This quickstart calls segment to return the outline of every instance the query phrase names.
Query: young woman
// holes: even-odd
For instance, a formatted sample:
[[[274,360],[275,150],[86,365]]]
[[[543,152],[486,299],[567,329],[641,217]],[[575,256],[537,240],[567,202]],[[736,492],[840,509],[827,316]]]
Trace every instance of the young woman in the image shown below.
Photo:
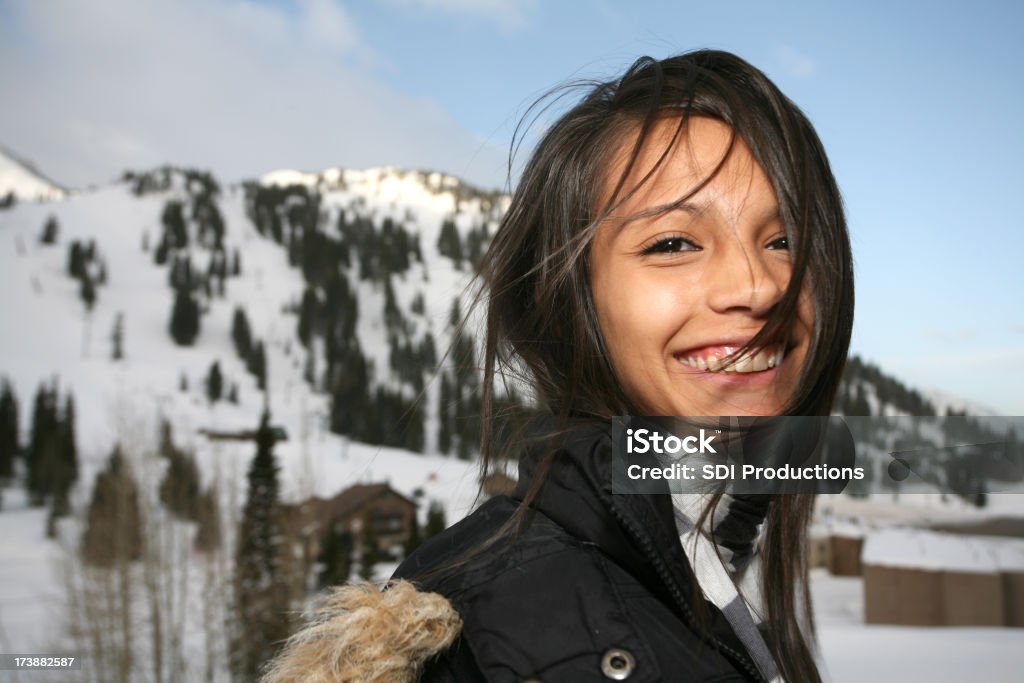
[[[610,419],[615,416],[827,415],[846,359],[853,312],[852,258],[839,193],[820,142],[808,120],[765,75],[733,54],[699,50],[660,61],[643,57],[619,78],[597,84],[547,131],[533,153],[481,268],[487,312],[483,423],[492,424],[492,389],[503,377],[527,382],[544,417],[517,441],[520,480],[514,495],[496,497],[405,559],[388,589],[348,588],[335,593],[320,620],[292,640],[267,680],[466,681],[819,681],[803,547],[813,499],[810,495],[612,495]],[[497,457],[485,428],[483,470]]]

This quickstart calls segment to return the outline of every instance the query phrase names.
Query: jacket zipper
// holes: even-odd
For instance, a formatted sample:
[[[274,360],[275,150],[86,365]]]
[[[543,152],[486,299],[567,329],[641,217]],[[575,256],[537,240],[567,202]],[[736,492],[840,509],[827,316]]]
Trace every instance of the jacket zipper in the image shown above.
[[[627,528],[632,536],[640,541],[643,549],[649,559],[653,562],[662,582],[666,585],[683,612],[690,625],[699,636],[719,651],[730,656],[749,674],[762,683],[767,683],[767,680],[756,666],[751,663],[748,657],[722,642],[711,633],[704,633],[696,625],[696,620],[689,605],[679,590],[677,585],[659,553],[655,551],[654,547],[648,536],[640,531],[615,505],[613,500],[606,500],[606,504],[620,524]],[[607,495],[601,492],[602,497]]]

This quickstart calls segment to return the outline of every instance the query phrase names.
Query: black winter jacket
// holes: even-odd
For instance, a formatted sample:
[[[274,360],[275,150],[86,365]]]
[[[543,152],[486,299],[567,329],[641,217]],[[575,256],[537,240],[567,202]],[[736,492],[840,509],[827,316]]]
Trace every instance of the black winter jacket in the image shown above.
[[[521,457],[518,487],[513,495],[493,497],[472,514],[423,545],[400,565],[393,577],[411,580],[421,589],[444,595],[463,619],[463,629],[453,645],[428,663],[421,680],[426,683],[486,681],[496,683],[531,681],[566,683],[617,680],[641,683],[658,681],[716,683],[764,680],[719,610],[705,600],[710,628],[699,629],[691,602],[693,576],[676,532],[671,501],[667,495],[611,495],[611,436],[607,424],[577,427],[560,440],[560,449],[545,485],[531,509],[527,527],[517,538],[494,546],[452,570],[444,568],[469,548],[487,539],[513,514],[527,489],[541,454],[536,448]]]

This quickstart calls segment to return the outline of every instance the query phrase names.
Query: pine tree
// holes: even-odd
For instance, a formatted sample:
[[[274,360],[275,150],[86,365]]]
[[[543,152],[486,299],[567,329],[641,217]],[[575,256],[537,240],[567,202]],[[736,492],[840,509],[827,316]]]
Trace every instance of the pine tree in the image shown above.
[[[191,346],[200,332],[200,310],[197,302],[191,293],[185,289],[179,289],[176,293],[169,326],[170,335],[179,346]]]
[[[372,581],[374,577],[374,571],[377,564],[382,560],[373,515],[367,515],[363,521],[359,570],[359,576],[366,581]]]
[[[385,326],[389,333],[396,335],[403,333],[405,325],[403,316],[398,306],[397,300],[390,276],[385,276],[384,291],[385,296],[384,313]]]
[[[238,387],[237,383],[232,382],[232,383],[227,396],[227,401],[233,404],[237,405],[239,404]]]
[[[17,398],[9,381],[5,377],[0,394],[0,478],[7,478],[13,476],[13,466],[15,457],[19,454],[20,447],[19,424],[19,408]]]
[[[445,219],[442,224],[437,246],[441,255],[446,256],[453,260],[456,268],[461,268],[463,253],[461,239],[453,219]]]
[[[199,512],[199,500],[201,492],[201,485],[199,472],[195,462],[191,455],[172,448],[169,454],[169,464],[159,489],[159,496],[161,501],[173,515],[183,520],[196,520]]]
[[[425,299],[422,291],[417,291],[410,305],[411,312],[418,315],[425,315]]]
[[[446,454],[451,452],[453,436],[453,422],[451,412],[451,385],[449,381],[447,372],[441,372],[441,380],[439,406],[439,427],[438,448],[440,452]]]
[[[119,312],[115,315],[115,320],[111,336],[111,359],[115,361],[123,360],[124,356],[123,350],[124,334],[123,313]]]
[[[188,235],[185,223],[182,203],[176,200],[172,200],[167,202],[163,211],[162,218],[162,223],[164,227],[164,240],[169,246],[180,249],[188,246]]]
[[[73,240],[69,246],[68,261],[67,267],[68,275],[73,278],[80,278],[85,274],[86,266],[83,249],[81,243],[77,240]]]
[[[66,398],[64,409],[58,424],[59,453],[58,462],[53,476],[54,482],[52,491],[66,503],[71,488],[78,478],[79,468],[75,430],[76,414],[75,405],[73,396],[69,393]]]
[[[80,280],[80,296],[85,306],[87,311],[91,311],[96,302],[97,296],[96,287],[92,277],[86,270]]]
[[[31,504],[35,506],[41,506],[45,504],[47,496],[52,492],[53,476],[59,462],[61,449],[60,438],[60,428],[56,402],[56,390],[42,384],[36,394],[32,419],[29,448],[26,455],[27,487]]]
[[[233,253],[233,258],[232,263],[231,274],[236,277],[241,275],[242,270],[241,259],[240,251],[236,248]]]
[[[312,388],[316,388],[316,368],[315,353],[309,352],[306,356],[305,364],[303,374],[304,379]]]
[[[188,379],[186,373],[182,372],[179,377],[179,390],[183,393],[188,391],[189,387]]]
[[[851,396],[850,407],[851,411],[850,415],[855,416],[869,416],[872,414],[870,405],[867,399],[866,392],[862,385],[856,384],[851,392]]]
[[[54,244],[58,241],[59,229],[59,225],[56,216],[51,214],[47,219],[44,225],[40,238],[40,242],[43,244],[50,245]]]
[[[168,274],[168,281],[171,288],[177,291],[184,290],[190,291],[194,288],[194,284],[192,272],[191,260],[189,256],[180,254],[175,257]]]
[[[238,306],[234,312],[231,332],[235,347],[240,359],[247,360],[252,350],[252,336],[250,326],[244,309]]]
[[[452,329],[457,329],[461,321],[461,306],[459,297],[454,297],[449,314],[449,327]]]
[[[422,544],[423,540],[417,512],[414,509],[411,514],[410,527],[410,533],[404,545],[404,554],[407,558],[410,555]]]
[[[215,361],[211,366],[206,381],[206,387],[207,397],[210,403],[214,403],[221,399],[223,392],[223,377],[219,366],[219,362]]]
[[[70,512],[70,501],[67,493],[56,493],[50,499],[49,508],[47,517],[45,534],[48,539],[57,539],[57,521],[61,518],[67,516]]]
[[[87,525],[82,538],[81,553],[84,561],[92,566],[108,567],[118,563],[136,560],[141,557],[143,546],[142,528],[137,486],[118,444],[111,455],[106,467],[97,477],[87,515]]]
[[[318,579],[318,586],[323,587],[343,584],[348,581],[351,571],[353,541],[351,533],[329,525],[321,540],[321,549],[318,558],[318,563],[321,567]]]
[[[266,357],[263,342],[258,340],[253,347],[247,360],[247,366],[249,370],[255,377],[257,381],[257,385],[260,390],[266,390],[266,384],[267,371],[266,362]]]
[[[289,633],[289,599],[287,577],[282,575],[285,547],[278,517],[279,469],[273,452],[274,438],[269,422],[269,413],[264,413],[256,437],[257,451],[248,472],[248,492],[239,529],[236,557],[235,592],[238,631],[232,644],[232,672],[239,681],[255,681],[263,664],[273,656]]]
[[[307,286],[304,293],[300,308],[297,333],[302,344],[308,348],[311,342],[312,334],[315,318],[319,304],[318,298],[315,291],[312,287]]]
[[[194,543],[194,547],[201,552],[214,552],[220,548],[221,538],[221,527],[219,507],[215,490],[211,488],[202,493],[198,500],[198,508],[196,514],[198,526]]]
[[[424,532],[425,539],[430,539],[445,530],[447,526],[445,514],[443,506],[439,503],[435,501],[429,505],[426,526]]]
[[[154,261],[156,265],[161,266],[165,265],[167,263],[169,255],[169,245],[166,239],[162,239],[154,251]]]

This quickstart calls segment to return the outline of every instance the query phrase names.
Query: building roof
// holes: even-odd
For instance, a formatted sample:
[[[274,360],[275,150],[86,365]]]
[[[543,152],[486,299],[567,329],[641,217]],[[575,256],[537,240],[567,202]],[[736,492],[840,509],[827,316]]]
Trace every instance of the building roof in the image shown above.
[[[385,483],[358,484],[351,486],[337,494],[334,498],[324,501],[324,505],[330,509],[332,517],[342,517],[357,511],[373,500],[387,493],[395,495],[411,506],[416,506],[415,502],[391,488],[389,484]]]

